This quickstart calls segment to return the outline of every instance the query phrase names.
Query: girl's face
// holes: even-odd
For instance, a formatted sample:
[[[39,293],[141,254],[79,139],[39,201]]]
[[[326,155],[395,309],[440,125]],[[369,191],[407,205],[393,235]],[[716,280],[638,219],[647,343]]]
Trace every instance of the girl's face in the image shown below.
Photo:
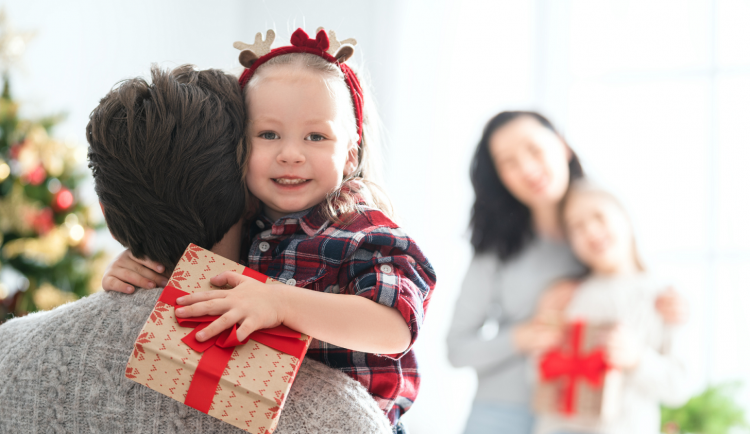
[[[620,206],[607,197],[595,192],[579,192],[574,194],[569,198],[563,213],[563,220],[570,244],[576,256],[593,271],[600,274],[612,274],[632,271],[636,269],[635,254],[633,243],[633,232],[629,221]]]
[[[530,208],[558,203],[566,192],[569,182],[569,167],[570,151],[558,135],[542,125],[534,118],[527,116],[521,116],[495,131],[490,138],[489,149],[500,179],[513,196]]]
[[[316,73],[278,64],[272,71],[267,71],[263,78],[249,90],[249,122],[248,131],[251,147],[246,181],[249,189],[264,205],[264,210],[269,217],[274,220],[291,213],[307,209],[323,201],[327,194],[339,187],[343,177],[353,172],[358,164],[356,144],[347,133],[336,101],[323,77]]]

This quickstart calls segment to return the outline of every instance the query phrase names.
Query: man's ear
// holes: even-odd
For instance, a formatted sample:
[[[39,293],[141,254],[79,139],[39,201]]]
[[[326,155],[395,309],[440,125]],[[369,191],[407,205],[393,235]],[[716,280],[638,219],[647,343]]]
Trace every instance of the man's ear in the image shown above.
[[[103,216],[104,214],[104,209],[103,204],[99,201],[100,208],[102,212]]]
[[[359,138],[357,135],[357,141],[352,144],[348,152],[346,161],[344,169],[344,176],[348,176],[356,170],[359,163],[359,147],[356,143],[358,142]]]

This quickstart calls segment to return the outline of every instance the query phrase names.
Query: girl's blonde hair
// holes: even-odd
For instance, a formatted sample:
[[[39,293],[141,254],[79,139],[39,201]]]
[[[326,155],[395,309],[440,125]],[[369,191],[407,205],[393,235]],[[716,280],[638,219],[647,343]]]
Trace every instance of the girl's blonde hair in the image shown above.
[[[358,148],[358,163],[356,169],[342,180],[341,185],[334,191],[328,194],[325,200],[325,206],[321,208],[324,217],[337,222],[344,222],[347,216],[358,211],[356,195],[359,191],[342,188],[348,181],[357,179],[367,186],[370,194],[362,194],[368,206],[379,209],[392,219],[394,215],[392,205],[384,191],[379,185],[381,181],[380,167],[381,135],[381,124],[370,89],[360,73],[356,73],[363,90],[362,136]],[[338,66],[317,55],[306,53],[293,53],[276,56],[270,59],[258,68],[246,86],[244,98],[248,103],[250,89],[263,79],[270,67],[284,65],[312,70],[322,74],[332,96],[339,105],[346,105],[346,109],[341,111],[347,131],[353,143],[357,143],[357,127],[353,102],[342,71]],[[248,137],[248,145],[252,147],[252,141]]]
[[[625,208],[619,200],[612,193],[601,187],[583,178],[572,182],[567,192],[560,203],[559,213],[561,221],[563,220],[565,211],[569,204],[572,197],[582,194],[592,194],[603,198],[609,201],[619,208],[630,225],[631,231],[633,259],[637,269],[642,272],[646,270],[644,263],[640,256],[635,237],[634,229],[630,218]]]

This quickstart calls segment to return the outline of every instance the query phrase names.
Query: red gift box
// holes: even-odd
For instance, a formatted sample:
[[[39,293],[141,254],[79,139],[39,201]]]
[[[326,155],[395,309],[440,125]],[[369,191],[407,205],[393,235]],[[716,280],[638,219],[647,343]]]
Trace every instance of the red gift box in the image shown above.
[[[210,284],[209,279],[225,271],[234,271],[264,282],[269,280],[266,276],[191,244],[184,253],[139,335],[126,368],[126,377],[246,431],[261,434],[272,433],[277,423],[284,401],[310,342],[310,337],[283,326],[254,332],[242,343],[236,337],[236,326],[205,342],[198,342],[194,335],[218,317],[208,316],[184,319],[175,317],[176,299],[185,294],[218,289]]]
[[[603,336],[611,330],[611,326],[589,325],[582,322],[574,322],[566,327],[565,336],[562,345],[547,352],[539,359],[538,372],[539,379],[534,396],[534,407],[536,412],[588,419],[610,419],[616,412],[621,380],[619,371],[611,369],[606,362],[604,349],[600,345]]]

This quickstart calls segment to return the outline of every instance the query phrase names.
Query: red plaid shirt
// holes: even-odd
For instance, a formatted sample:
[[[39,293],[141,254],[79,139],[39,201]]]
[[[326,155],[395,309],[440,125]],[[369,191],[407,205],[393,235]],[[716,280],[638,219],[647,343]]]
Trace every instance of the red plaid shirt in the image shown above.
[[[400,415],[410,408],[417,395],[420,381],[415,354],[411,348],[420,330],[436,279],[433,268],[418,246],[394,223],[380,211],[360,204],[360,212],[344,224],[337,224],[321,217],[316,207],[286,216],[274,222],[263,216],[247,222],[248,247],[247,266],[281,282],[322,292],[358,295],[397,309],[406,321],[411,332],[411,344],[403,353],[386,355],[357,352],[314,339],[306,356],[346,373],[365,387],[394,424],[399,420]]]

